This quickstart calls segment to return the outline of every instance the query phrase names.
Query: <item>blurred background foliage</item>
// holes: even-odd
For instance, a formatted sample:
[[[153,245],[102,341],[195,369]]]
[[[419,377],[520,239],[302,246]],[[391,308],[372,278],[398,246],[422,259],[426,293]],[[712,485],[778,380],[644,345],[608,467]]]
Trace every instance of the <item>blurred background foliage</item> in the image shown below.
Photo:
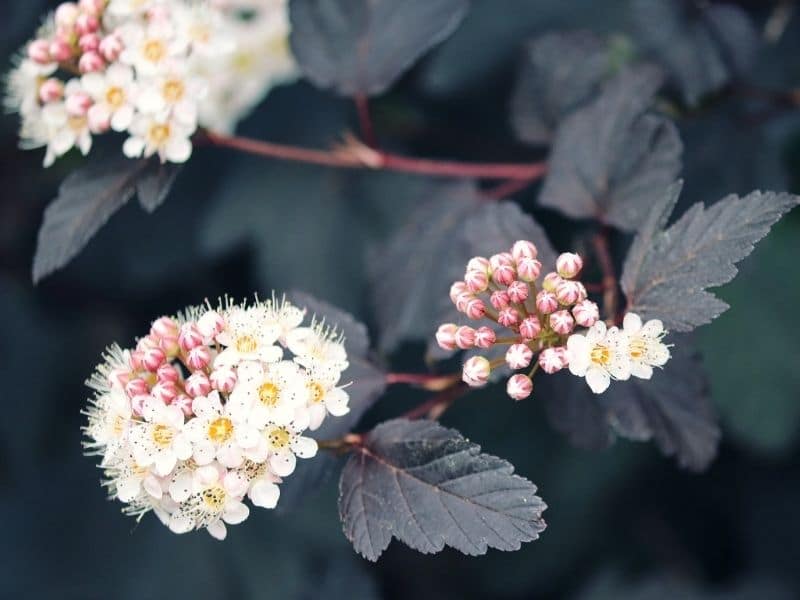
[[[343,536],[336,512],[335,481],[280,516],[257,511],[222,544],[201,533],[175,536],[149,516],[137,525],[104,497],[92,459],[80,455],[84,381],[110,341],[129,342],[158,315],[226,292],[238,296],[298,288],[345,308],[372,325],[364,273],[367,257],[423,198],[428,180],[406,175],[346,172],[246,158],[215,149],[198,150],[163,207],[150,217],[132,203],[118,213],[72,264],[34,289],[30,282],[30,263],[42,211],[62,178],[80,163],[73,155],[44,172],[39,153],[17,150],[15,117],[0,119],[0,350],[5,412],[0,422],[0,577],[2,598],[419,598],[736,599],[791,598],[800,596],[800,444],[800,348],[793,319],[800,302],[798,268],[800,214],[789,215],[745,263],[737,280],[719,292],[733,308],[699,332],[724,430],[719,457],[705,474],[687,474],[649,444],[620,443],[601,453],[576,449],[546,425],[543,405],[535,398],[515,405],[491,388],[468,396],[443,418],[490,453],[505,457],[541,488],[549,530],[517,553],[492,552],[476,560],[450,550],[424,557],[395,542],[376,566],[359,559]],[[632,47],[631,3],[626,0],[476,0],[460,29],[373,104],[378,134],[389,147],[415,154],[490,160],[522,160],[544,154],[513,141],[507,109],[522,44],[537,33],[576,27],[616,36],[621,49]],[[741,99],[713,95],[676,116],[684,146],[685,202],[714,201],[726,194],[761,189],[800,191],[800,111],[771,114],[755,121],[744,118]],[[351,104],[301,82],[276,90],[240,130],[247,135],[305,145],[326,146],[344,130],[357,128]],[[800,86],[800,7],[795,7],[784,33],[759,55],[752,82],[783,90]],[[0,45],[6,66],[53,1],[8,0],[0,5]],[[569,249],[576,229],[554,213],[534,208],[536,187],[515,196],[525,209],[534,211],[558,249]],[[367,416],[367,425],[395,415],[424,396],[404,388],[392,390]],[[424,345],[408,344],[388,358],[396,370],[423,370]],[[778,6],[793,2],[739,1],[761,29]]]

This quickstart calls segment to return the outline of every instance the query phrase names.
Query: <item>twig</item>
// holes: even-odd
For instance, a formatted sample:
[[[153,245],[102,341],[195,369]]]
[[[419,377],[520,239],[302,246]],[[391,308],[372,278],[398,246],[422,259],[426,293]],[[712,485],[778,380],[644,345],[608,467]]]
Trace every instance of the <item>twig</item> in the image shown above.
[[[448,388],[456,384],[460,378],[460,374],[438,375],[410,373],[388,373],[386,376],[386,381],[388,385],[399,384],[411,384],[425,389],[431,391],[440,391]]]
[[[357,94],[354,98],[359,121],[360,130],[366,142],[370,147],[374,148],[378,147],[375,131],[370,114],[368,97],[363,94]]]
[[[603,305],[607,320],[610,320],[615,323],[618,321],[617,306],[618,308],[618,299],[617,282],[613,260],[611,256],[609,244],[610,228],[604,225],[599,232],[592,239],[593,245],[600,269],[603,275],[602,281],[603,299]]]

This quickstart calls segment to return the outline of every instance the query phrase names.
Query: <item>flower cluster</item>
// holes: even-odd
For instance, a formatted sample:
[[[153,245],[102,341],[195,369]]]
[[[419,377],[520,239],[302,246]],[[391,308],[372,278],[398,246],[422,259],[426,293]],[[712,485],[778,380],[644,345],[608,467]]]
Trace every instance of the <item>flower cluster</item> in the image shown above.
[[[303,433],[317,429],[328,415],[340,416],[349,412],[348,395],[340,383],[341,373],[349,366],[342,338],[331,329],[313,320],[308,327],[302,325],[306,311],[276,299],[251,305],[226,302],[215,309],[196,306],[175,317],[160,317],[133,349],[110,348],[88,383],[96,392],[86,413],[89,419],[85,429],[87,451],[99,455],[109,494],[127,504],[123,512],[139,517],[152,510],[176,534],[204,527],[216,538],[225,538],[226,524],[240,523],[250,514],[244,499],[246,495],[255,506],[274,508],[279,500],[279,483],[294,471],[297,457],[310,458],[317,453],[317,442]]]
[[[295,70],[287,45],[289,26],[285,0],[201,3],[188,0],[84,0],[62,3],[46,20],[35,39],[28,43],[18,65],[9,76],[6,106],[22,115],[21,146],[29,148],[46,147],[45,167],[76,146],[84,155],[90,151],[94,136],[112,131],[126,133],[122,152],[130,158],[158,155],[162,161],[185,162],[193,152],[191,138],[200,126],[228,130],[262,97],[274,82],[288,79]]]
[[[540,278],[542,267],[535,244],[521,239],[510,250],[490,257],[474,257],[468,262],[464,279],[451,285],[450,298],[458,310],[471,320],[490,320],[492,324],[476,327],[452,323],[442,324],[436,334],[437,345],[446,350],[486,350],[506,346],[504,355],[492,360],[480,354],[472,355],[463,365],[462,378],[470,387],[486,386],[493,370],[506,367],[513,371],[527,369],[527,373],[514,373],[507,381],[507,393],[512,399],[521,400],[530,396],[533,389],[533,377],[538,368],[550,375],[569,366],[571,373],[584,377],[593,391],[600,393],[608,387],[611,378],[626,379],[632,375],[649,379],[653,366],[661,366],[669,359],[669,351],[661,341],[665,333],[659,321],[651,321],[643,325],[637,315],[627,314],[623,330],[608,328],[600,321],[598,305],[589,299],[586,288],[577,278],[583,267],[582,257],[573,253],[563,253],[556,259],[556,269]],[[574,332],[576,326],[589,329],[586,335]]]

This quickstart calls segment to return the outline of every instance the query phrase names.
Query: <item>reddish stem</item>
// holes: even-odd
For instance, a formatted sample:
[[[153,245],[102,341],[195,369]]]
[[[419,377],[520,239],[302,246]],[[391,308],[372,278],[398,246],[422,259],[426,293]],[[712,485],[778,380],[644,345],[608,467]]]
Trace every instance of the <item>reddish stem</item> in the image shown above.
[[[531,178],[527,179],[510,179],[492,188],[485,190],[484,195],[490,198],[499,200],[507,198],[515,193],[524,189],[531,185],[537,178]]]
[[[409,384],[418,386],[430,391],[440,391],[448,388],[457,383],[460,377],[460,374],[440,375],[409,373],[388,373],[386,376],[386,381],[388,385],[397,384]]]
[[[405,413],[400,417],[412,420],[425,417],[436,419],[442,415],[453,402],[465,393],[469,388],[462,384],[453,386],[443,391]]]
[[[363,94],[357,94],[354,99],[358,115],[359,123],[361,132],[367,144],[373,148],[377,148],[378,146],[374,128],[370,114],[369,103],[367,96]]]
[[[603,226],[601,230],[592,239],[593,245],[598,262],[603,275],[602,281],[603,301],[603,305],[606,317],[615,323],[619,320],[617,312],[618,300],[617,281],[609,244],[610,228]]]

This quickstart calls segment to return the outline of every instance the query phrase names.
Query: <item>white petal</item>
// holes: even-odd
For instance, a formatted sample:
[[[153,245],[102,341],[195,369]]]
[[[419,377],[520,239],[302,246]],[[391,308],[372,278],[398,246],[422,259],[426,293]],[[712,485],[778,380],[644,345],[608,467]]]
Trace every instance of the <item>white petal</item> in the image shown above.
[[[635,313],[627,313],[623,320],[623,328],[626,334],[630,335],[635,333],[639,331],[642,327],[642,322],[640,317]]]
[[[198,465],[206,465],[210,463],[215,459],[216,451],[211,443],[207,441],[204,441],[199,443],[195,444],[193,451],[193,458]]]
[[[647,359],[650,364],[654,366],[663,366],[670,358],[670,350],[666,345],[659,342],[655,343],[651,342],[649,349],[648,347]]]
[[[642,329],[642,333],[645,337],[656,338],[660,336],[664,332],[663,322],[657,319],[653,319],[644,324]]]
[[[632,376],[643,379],[651,379],[653,371],[652,367],[646,364],[639,362],[632,362],[630,368],[630,372]]]
[[[207,526],[207,530],[210,535],[216,539],[221,541],[225,539],[227,534],[227,530],[225,524],[220,520],[219,520],[212,523]]]
[[[170,452],[162,452],[156,457],[154,469],[157,475],[164,476],[168,476],[177,463],[177,459],[174,453]]]
[[[161,499],[163,495],[163,490],[161,486],[161,483],[158,478],[153,475],[149,474],[143,480],[143,486],[147,493],[157,499]]]
[[[335,416],[342,416],[350,411],[349,406],[348,408],[349,396],[342,388],[336,388],[327,392],[325,399],[325,405],[330,413]]]
[[[308,408],[308,412],[310,419],[308,426],[309,429],[313,431],[317,430],[323,422],[327,414],[325,406],[321,404],[314,404]]]
[[[118,499],[125,503],[129,502],[138,496],[141,490],[141,481],[136,477],[128,477],[116,481],[117,495]]]
[[[263,479],[259,479],[254,482],[248,495],[254,505],[268,509],[273,509],[277,504],[280,494],[280,490],[277,485]]]
[[[243,424],[239,424],[235,427],[236,441],[243,448],[251,448],[255,446],[259,443],[260,436],[258,430],[254,427]]]
[[[169,522],[169,528],[173,533],[180,534],[186,533],[190,531],[194,528],[194,521],[190,518],[180,513],[176,513],[171,516]]]
[[[225,466],[229,468],[235,468],[241,465],[243,461],[243,457],[241,449],[234,443],[229,443],[225,444],[217,450],[217,460]]]
[[[603,339],[606,335],[607,329],[605,323],[602,321],[598,321],[587,331],[586,337],[589,342],[593,344]]]
[[[294,471],[296,464],[296,459],[293,453],[289,452],[285,452],[280,454],[274,454],[270,457],[269,462],[270,466],[275,474],[281,477],[285,477],[289,475]]]
[[[249,509],[244,503],[236,501],[238,502],[232,502],[228,504],[223,512],[222,517],[225,522],[231,524],[237,524],[243,522],[249,515]]]
[[[134,113],[133,109],[129,104],[118,109],[113,115],[110,122],[111,128],[115,131],[122,132],[129,128],[132,122]]]
[[[188,470],[179,474],[169,486],[169,493],[172,499],[177,502],[182,502],[190,496],[192,491],[192,484],[193,480],[192,475]]]
[[[127,158],[137,158],[142,156],[146,144],[142,138],[134,137],[130,137],[123,143],[123,152]]]
[[[301,436],[297,436],[291,443],[292,451],[298,456],[302,458],[310,458],[316,455],[318,448],[317,442],[312,438]]]
[[[592,367],[586,371],[586,380],[588,385],[595,394],[599,394],[605,391],[610,386],[610,375],[604,370],[596,367]]]
[[[185,162],[190,158],[192,151],[192,143],[186,138],[174,138],[167,143],[164,155],[168,161],[175,163],[181,163]]]

